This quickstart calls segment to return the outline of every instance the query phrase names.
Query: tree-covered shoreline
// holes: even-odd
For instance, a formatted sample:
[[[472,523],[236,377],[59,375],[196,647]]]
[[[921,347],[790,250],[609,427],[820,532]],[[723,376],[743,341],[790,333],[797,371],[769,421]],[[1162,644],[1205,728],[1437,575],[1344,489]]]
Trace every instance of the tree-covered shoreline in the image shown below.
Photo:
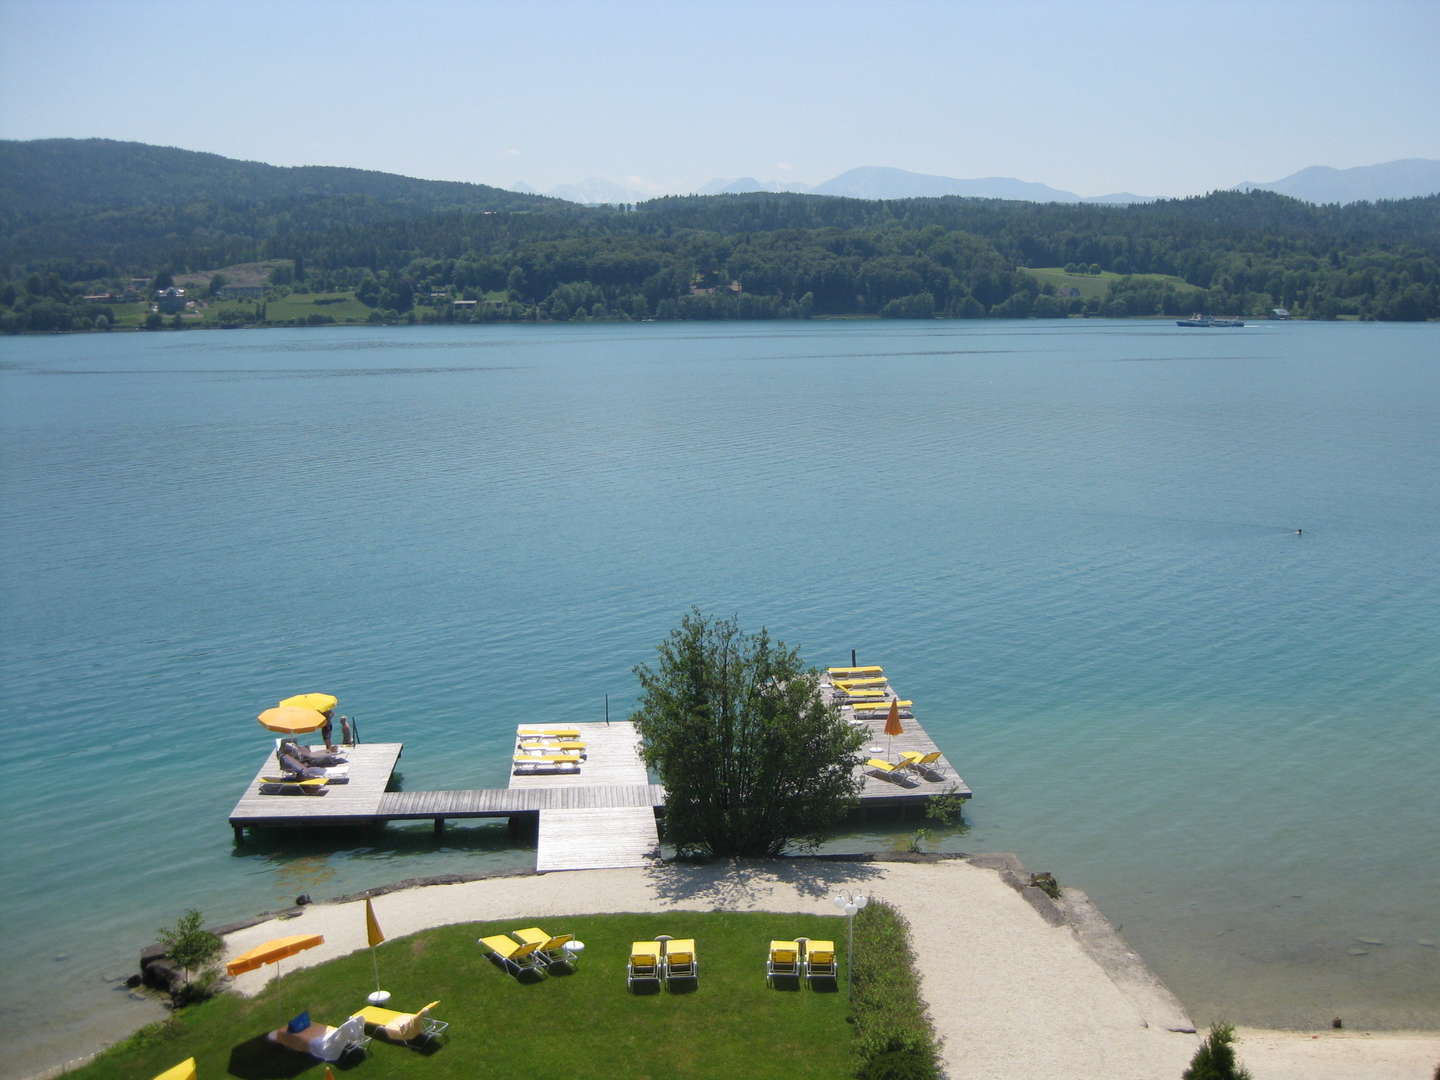
[[[1131,316],[1209,312],[1258,316],[1280,307],[1301,318],[1440,319],[1440,197],[1318,207],[1269,192],[1225,192],[1137,205],[1049,204],[953,197],[879,201],[773,193],[662,198],[634,205],[587,207],[495,189],[340,169],[283,169],[186,151],[99,140],[0,142],[0,328],[9,332],[151,326],[339,323],[334,305],[354,299],[371,322],[448,322],[803,318],[823,315],[916,318]],[[154,284],[188,274],[207,280],[242,262],[273,266],[258,304],[199,310],[190,299],[160,311]],[[1107,291],[1086,296],[1028,268],[1062,268],[1106,275]],[[308,296],[316,309],[273,316],[276,301]],[[212,287],[202,299],[220,301],[226,294]]]

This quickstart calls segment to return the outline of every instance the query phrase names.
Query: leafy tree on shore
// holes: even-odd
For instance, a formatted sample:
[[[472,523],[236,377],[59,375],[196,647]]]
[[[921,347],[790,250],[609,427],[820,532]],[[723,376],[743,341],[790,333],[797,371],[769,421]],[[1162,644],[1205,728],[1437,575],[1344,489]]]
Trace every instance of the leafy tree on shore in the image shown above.
[[[192,983],[192,972],[203,972],[223,952],[223,939],[203,928],[203,917],[198,910],[193,908],[186,911],[172,928],[163,928],[158,932],[161,943],[165,946],[167,957],[182,970],[186,983],[176,995],[177,999],[184,999]],[[207,985],[210,980],[202,979]]]
[[[658,667],[638,666],[635,671],[642,688],[640,707],[633,718],[642,739],[644,757],[666,787],[665,835],[681,853],[723,856],[775,856],[791,844],[810,846],[839,821],[859,794],[854,766],[864,734],[847,723],[820,693],[817,674],[804,666],[796,650],[771,640],[765,628],[746,636],[734,619],[712,619],[695,610],[657,647]]]

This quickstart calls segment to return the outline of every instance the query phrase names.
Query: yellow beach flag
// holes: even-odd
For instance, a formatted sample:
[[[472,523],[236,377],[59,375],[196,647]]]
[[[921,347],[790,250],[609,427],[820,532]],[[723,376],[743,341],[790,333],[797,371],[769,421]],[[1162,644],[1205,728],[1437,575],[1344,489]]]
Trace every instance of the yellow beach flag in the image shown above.
[[[375,947],[386,939],[378,924],[370,898],[366,897],[365,905],[367,940],[370,947]]]
[[[374,1004],[382,1004],[389,997],[380,988],[380,982],[378,972],[378,959],[375,948],[386,939],[380,928],[373,909],[371,899],[367,897],[365,903],[366,932],[368,944],[371,950],[372,958],[372,966],[375,978],[376,990],[368,999]]]

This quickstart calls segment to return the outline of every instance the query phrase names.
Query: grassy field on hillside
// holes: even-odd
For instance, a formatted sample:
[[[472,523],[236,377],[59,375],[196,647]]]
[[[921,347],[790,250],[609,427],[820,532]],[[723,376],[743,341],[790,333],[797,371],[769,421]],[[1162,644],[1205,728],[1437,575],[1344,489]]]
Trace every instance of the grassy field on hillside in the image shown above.
[[[1071,287],[1078,289],[1081,299],[1104,298],[1112,282],[1126,276],[1142,281],[1171,284],[1179,288],[1194,288],[1178,277],[1158,274],[1122,275],[1107,271],[1097,275],[1067,273],[1063,268],[1022,268],[1021,271],[1031,276],[1042,285],[1049,284],[1054,285],[1061,292]]]
[[[355,299],[353,292],[332,293],[296,293],[266,302],[266,321],[274,322],[306,319],[312,315],[328,315],[338,323],[367,322],[371,309]]]

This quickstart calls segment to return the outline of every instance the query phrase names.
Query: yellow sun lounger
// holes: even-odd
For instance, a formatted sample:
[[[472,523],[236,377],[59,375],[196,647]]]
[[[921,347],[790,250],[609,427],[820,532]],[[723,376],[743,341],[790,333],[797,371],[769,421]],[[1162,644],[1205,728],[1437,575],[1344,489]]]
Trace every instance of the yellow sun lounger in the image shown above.
[[[418,1046],[443,1035],[450,1024],[427,1015],[439,1002],[433,1001],[414,1013],[405,1013],[391,1010],[378,1006],[368,1006],[358,1011],[365,1024],[376,1029],[376,1033],[389,1042]]]
[[[883,675],[884,667],[876,665],[869,666],[845,667],[831,667],[827,669],[827,673],[833,680],[850,679],[872,677]]]
[[[280,784],[311,783],[316,781],[324,785],[343,785],[349,783],[349,776],[347,774],[336,776],[326,776],[306,778],[281,775],[263,775],[260,779],[263,784]]]
[[[882,676],[880,677],[872,677],[842,680],[835,681],[833,685],[842,690],[849,690],[857,688],[886,686],[888,680]]]
[[[672,939],[664,942],[664,974],[667,981],[675,979],[690,979],[698,981],[698,963],[694,939]]]
[[[919,783],[910,775],[911,768],[908,762],[893,763],[883,759],[871,758],[865,762],[865,767],[873,770],[879,775],[886,778],[892,778],[904,786],[913,787]]]
[[[551,935],[537,926],[510,931],[510,935],[525,944],[535,944],[538,961],[548,966],[554,963],[566,963],[573,969],[576,964],[576,955],[574,951],[565,949],[565,945],[574,940],[574,934]]]
[[[884,698],[888,699],[888,690],[876,688],[874,689],[862,689],[842,690],[841,694],[848,699],[869,700]]]
[[[522,740],[518,744],[518,750],[523,753],[531,753],[550,754],[554,753],[567,754],[577,754],[583,757],[586,753],[586,743],[581,741],[561,741],[551,742]]]
[[[536,953],[538,946],[532,943],[521,944],[505,934],[498,934],[476,940],[483,947],[508,970],[518,977],[524,971],[529,970],[544,974]]]
[[[311,779],[291,780],[262,778],[259,787],[259,793],[269,795],[296,795],[319,796],[326,794],[325,788],[328,782],[324,777]]]
[[[775,977],[783,977],[800,978],[800,944],[794,940],[771,940],[766,963],[766,982],[773,986]]]
[[[836,979],[838,974],[834,941],[814,939],[805,942],[802,963],[804,976],[808,981],[820,978]]]
[[[901,753],[902,764],[914,769],[930,769],[937,772],[942,771],[938,763],[942,753],[937,750],[925,753],[917,751],[906,751]]]
[[[865,712],[888,711],[892,703],[891,699],[885,699],[876,701],[854,702],[851,706],[855,712]],[[900,710],[910,710],[913,706],[913,700],[902,700],[895,703]]]
[[[517,737],[524,739],[578,739],[581,733],[579,729],[569,728],[522,727],[517,728]]]
[[[663,960],[662,955],[662,944],[658,941],[638,941],[632,943],[627,968],[627,988],[632,990],[637,982],[654,982],[658,988],[661,980]]]
[[[518,773],[523,770],[531,772],[542,771],[578,771],[582,759],[579,754],[517,754],[512,757],[514,771]]]

